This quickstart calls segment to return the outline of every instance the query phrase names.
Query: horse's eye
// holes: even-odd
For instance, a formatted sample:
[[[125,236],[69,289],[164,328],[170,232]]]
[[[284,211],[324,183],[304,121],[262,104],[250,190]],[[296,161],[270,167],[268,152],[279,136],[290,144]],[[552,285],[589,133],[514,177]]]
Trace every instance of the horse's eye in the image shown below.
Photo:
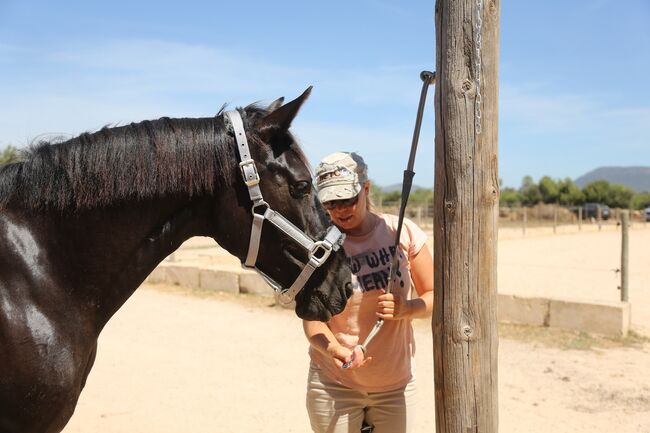
[[[310,182],[304,181],[299,181],[290,186],[290,191],[291,195],[297,198],[301,198],[308,194],[311,190],[311,186]]]

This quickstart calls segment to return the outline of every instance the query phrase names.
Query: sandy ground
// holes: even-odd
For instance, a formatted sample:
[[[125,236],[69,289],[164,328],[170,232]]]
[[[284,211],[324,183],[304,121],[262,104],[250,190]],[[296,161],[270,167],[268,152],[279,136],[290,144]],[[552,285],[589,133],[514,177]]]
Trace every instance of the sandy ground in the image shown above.
[[[215,295],[206,298],[161,287],[143,286],[109,323],[100,338],[98,357],[76,411],[65,432],[129,433],[214,432],[310,432],[304,401],[308,359],[300,322],[291,311],[270,307],[268,298]],[[613,341],[531,328],[502,327],[499,351],[500,432],[587,432],[650,433],[650,344],[642,338]],[[553,236],[546,233],[506,236],[499,243],[499,287],[502,292],[534,296],[550,295],[583,299],[618,300],[614,269],[620,262],[620,233],[613,230],[600,232],[565,233]],[[641,226],[631,232],[631,295],[634,329],[649,336],[650,322],[650,230]],[[416,433],[435,431],[431,333],[428,320],[416,322],[418,381],[418,413]],[[215,262],[214,249],[197,239],[173,259]]]
[[[621,230],[611,226],[601,231],[584,229],[584,231],[568,230],[553,236],[551,229],[530,233],[525,238],[516,231],[517,237],[505,230],[498,244],[498,292],[525,296],[550,297],[588,301],[618,301],[622,298],[619,292],[621,259]],[[634,330],[650,336],[650,225],[636,224],[629,231],[629,300],[631,304],[632,326]]]

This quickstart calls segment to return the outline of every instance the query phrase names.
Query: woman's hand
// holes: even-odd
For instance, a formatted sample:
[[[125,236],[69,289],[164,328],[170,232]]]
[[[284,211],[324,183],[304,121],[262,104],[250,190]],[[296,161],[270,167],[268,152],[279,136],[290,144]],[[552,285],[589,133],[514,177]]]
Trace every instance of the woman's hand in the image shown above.
[[[386,320],[416,319],[414,318],[430,317],[433,307],[433,267],[432,258],[427,246],[425,244],[416,255],[411,258],[411,272],[414,284],[418,297],[409,300],[399,293],[393,292],[387,293],[383,290],[378,298],[377,309],[377,317]]]
[[[378,298],[377,307],[377,317],[386,320],[398,320],[406,318],[409,316],[410,310],[409,302],[405,297],[398,293],[393,292],[389,293],[382,289],[381,294]]]
[[[353,349],[343,346],[339,343],[325,323],[317,321],[311,321],[303,320],[303,327],[306,335],[312,347],[324,355],[330,357],[338,368],[343,368],[343,365],[349,363],[345,369],[354,369],[362,367],[369,363],[373,359],[370,357],[366,357],[359,345]]]
[[[333,345],[328,348],[327,352],[333,359],[338,368],[343,368],[344,363],[346,365],[345,369],[351,370],[365,366],[372,360],[372,357],[366,357],[360,346],[357,346],[352,350],[341,345]]]

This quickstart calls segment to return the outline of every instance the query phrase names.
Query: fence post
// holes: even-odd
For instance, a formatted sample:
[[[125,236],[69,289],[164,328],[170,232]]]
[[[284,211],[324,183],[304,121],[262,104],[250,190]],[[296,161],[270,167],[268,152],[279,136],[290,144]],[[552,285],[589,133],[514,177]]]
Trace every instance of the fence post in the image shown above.
[[[579,231],[581,231],[582,225],[582,210],[583,212],[582,206],[578,208],[578,223]]]
[[[602,228],[602,210],[600,206],[598,206],[597,211],[597,216],[598,230],[600,231]]]
[[[429,206],[428,201],[428,197],[429,196],[425,197],[424,206],[424,217],[426,221],[427,227],[429,224],[429,211],[428,213]]]
[[[523,231],[523,236],[527,235],[526,234],[527,218],[527,208],[525,205],[523,208],[523,227],[522,225]]]
[[[557,225],[558,209],[558,205],[556,204],[554,204],[553,210],[554,208],[553,219],[553,233],[555,234],[557,229]]]
[[[621,301],[628,302],[629,266],[629,210],[624,210],[621,215],[622,225],[622,234],[621,257]]]

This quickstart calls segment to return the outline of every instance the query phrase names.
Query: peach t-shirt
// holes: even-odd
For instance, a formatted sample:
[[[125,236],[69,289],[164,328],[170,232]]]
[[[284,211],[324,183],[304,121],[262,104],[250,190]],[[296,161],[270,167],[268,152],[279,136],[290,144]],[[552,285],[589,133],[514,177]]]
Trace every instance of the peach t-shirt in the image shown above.
[[[343,246],[351,264],[352,272],[353,294],[349,299],[343,312],[330,319],[327,324],[340,344],[352,349],[358,344],[362,344],[377,320],[376,312],[379,289],[386,289],[392,255],[390,252],[394,245],[398,219],[395,215],[380,214],[375,228],[365,236],[351,236],[347,235]],[[412,361],[415,351],[411,319],[385,321],[381,329],[369,345],[366,355],[373,358],[369,364],[358,369],[346,370],[337,367],[332,360],[311,347],[309,351],[312,362],[330,378],[348,387],[369,392],[380,392],[394,390],[405,386],[412,377]],[[398,272],[392,288],[393,292],[401,291],[407,299],[411,299],[412,281],[410,271],[410,260],[417,255],[427,240],[426,234],[410,220],[404,219],[400,240]]]

